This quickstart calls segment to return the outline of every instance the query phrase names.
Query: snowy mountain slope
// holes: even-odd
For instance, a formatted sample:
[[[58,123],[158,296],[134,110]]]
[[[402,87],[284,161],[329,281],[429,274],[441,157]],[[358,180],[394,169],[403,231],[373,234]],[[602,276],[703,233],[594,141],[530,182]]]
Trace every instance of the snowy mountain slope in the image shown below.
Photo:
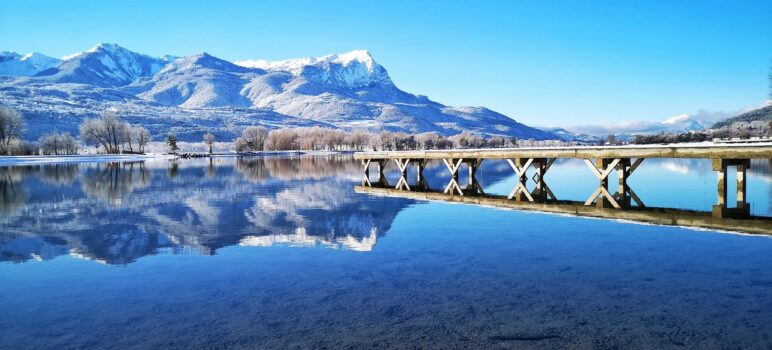
[[[60,64],[33,77],[17,78],[0,78],[0,104],[11,105],[34,118],[50,115],[62,116],[75,114],[74,119],[97,114],[108,107],[136,115],[144,115],[143,120],[156,126],[150,131],[163,133],[164,125],[179,131],[184,125],[194,131],[183,133],[195,138],[202,129],[230,138],[238,132],[235,125],[263,124],[271,127],[313,125],[372,131],[438,132],[447,135],[470,131],[486,135],[500,135],[539,139],[557,139],[556,135],[521,124],[506,116],[482,107],[450,107],[404,91],[395,86],[384,67],[377,63],[367,51],[354,51],[342,54],[275,62],[255,61],[232,63],[204,53],[186,57],[161,59],[135,53],[113,44],[101,44],[88,51],[68,57]],[[219,116],[211,123],[207,123],[207,116]],[[61,126],[67,130],[76,130],[71,126]]]
[[[42,71],[55,66],[61,63],[61,60],[35,52],[26,55],[22,55],[12,52],[2,51],[4,52],[0,52],[0,76],[20,77],[27,76],[32,76]]]
[[[250,77],[265,72],[258,69],[245,68],[214,57],[205,53],[177,59],[149,78],[142,79],[122,90],[135,94],[139,97],[146,100],[169,106],[177,106],[185,108],[226,107],[252,107],[252,102],[241,94],[242,87],[248,82]]]
[[[32,80],[54,83],[77,83],[90,85],[98,87],[116,87],[126,85],[141,77],[149,76],[158,71],[167,63],[164,59],[151,57],[133,52],[114,44],[99,44],[93,48],[84,52],[66,57],[64,61],[59,65],[37,73]]]

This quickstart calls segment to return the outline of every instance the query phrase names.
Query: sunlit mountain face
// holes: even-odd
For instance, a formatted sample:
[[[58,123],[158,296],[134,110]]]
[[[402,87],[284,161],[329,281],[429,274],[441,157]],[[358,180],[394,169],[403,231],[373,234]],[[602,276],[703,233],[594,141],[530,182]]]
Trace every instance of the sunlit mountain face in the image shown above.
[[[127,264],[147,255],[162,253],[184,253],[215,254],[219,248],[232,245],[251,246],[287,245],[301,247],[318,247],[370,251],[387,231],[398,212],[414,202],[406,199],[376,199],[354,193],[350,188],[362,178],[362,167],[349,156],[322,157],[224,157],[201,160],[159,160],[136,162],[62,164],[8,167],[0,167],[0,226],[0,261],[46,260],[65,255],[110,264]],[[446,169],[434,163],[425,173],[430,182],[441,183]],[[490,179],[501,179],[510,173],[505,167],[493,166],[484,170]]]

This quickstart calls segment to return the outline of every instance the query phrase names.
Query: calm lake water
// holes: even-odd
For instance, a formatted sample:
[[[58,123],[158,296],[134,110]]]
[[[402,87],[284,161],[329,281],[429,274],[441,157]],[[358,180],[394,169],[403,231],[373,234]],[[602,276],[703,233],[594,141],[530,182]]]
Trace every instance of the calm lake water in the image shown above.
[[[220,158],[193,160],[64,164],[0,167],[0,349],[140,348],[385,348],[768,349],[772,348],[772,237],[562,215],[368,195],[353,191],[362,180],[362,167],[349,156],[308,157]],[[646,160],[628,182],[646,206],[709,212],[716,201],[716,176],[707,160]],[[582,161],[555,162],[544,179],[559,200],[584,201],[597,187],[597,181]],[[754,161],[748,175],[748,200],[753,216],[772,217],[772,178],[769,161]],[[486,194],[507,195],[517,183],[513,171],[506,162],[486,161],[477,176]],[[431,188],[442,190],[450,177],[443,164],[430,163],[425,175]],[[389,182],[397,184],[396,166],[390,164]]]

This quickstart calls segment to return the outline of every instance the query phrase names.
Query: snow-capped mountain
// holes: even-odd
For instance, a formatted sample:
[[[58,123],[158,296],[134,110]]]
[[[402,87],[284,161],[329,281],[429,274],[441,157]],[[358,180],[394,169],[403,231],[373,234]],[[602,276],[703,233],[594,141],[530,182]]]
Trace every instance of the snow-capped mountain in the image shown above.
[[[16,77],[27,76],[31,76],[62,63],[61,60],[35,52],[23,55],[13,52],[4,51],[0,53],[0,76],[11,76]]]
[[[271,71],[285,71],[290,72],[295,76],[302,76],[308,80],[323,85],[350,88],[360,88],[376,84],[392,84],[391,80],[386,71],[382,66],[376,63],[369,52],[365,50],[356,50],[342,54],[334,54],[316,58],[310,57],[278,61],[252,60],[234,62],[235,64],[246,67],[258,68]]]
[[[648,121],[624,121],[599,125],[577,125],[565,127],[572,133],[579,134],[586,134],[603,138],[609,135],[616,135],[617,139],[625,140],[637,135],[642,135],[662,133],[683,133],[691,131],[703,130],[714,124],[711,120],[716,118],[715,113],[701,112],[702,115],[684,114],[673,116],[661,121],[652,122]]]
[[[596,136],[578,133],[572,132],[560,127],[546,127],[544,128],[539,128],[542,130],[550,133],[556,135],[558,139],[565,141],[571,142],[592,143],[596,143],[601,139]]]
[[[710,126],[712,123],[699,120],[688,114],[681,114],[667,119],[661,122],[661,125],[665,126],[671,132],[686,132],[691,131],[702,130]]]
[[[362,50],[341,54],[272,62],[257,60],[232,63],[204,53],[178,58],[171,56],[156,58],[133,52],[114,44],[101,44],[85,52],[66,57],[60,64],[29,77],[17,78],[0,78],[0,103],[20,110],[29,119],[38,119],[30,125],[42,124],[63,131],[77,132],[77,124],[83,117],[96,115],[108,107],[130,114],[158,136],[175,129],[181,139],[199,139],[204,132],[213,132],[222,140],[232,139],[244,125],[264,125],[268,127],[311,125],[373,131],[389,130],[415,133],[433,131],[448,135],[466,131],[487,135],[502,135],[538,139],[555,139],[556,135],[523,125],[508,117],[482,107],[450,107],[401,90],[392,81],[384,67],[377,63],[369,52]]]
[[[141,77],[150,76],[159,70],[168,63],[161,58],[156,58],[136,53],[114,44],[100,44],[84,52],[65,57],[63,62],[56,66],[42,71],[34,75],[36,81],[42,81],[54,83],[75,83],[91,85],[99,87],[117,87],[126,85]]]

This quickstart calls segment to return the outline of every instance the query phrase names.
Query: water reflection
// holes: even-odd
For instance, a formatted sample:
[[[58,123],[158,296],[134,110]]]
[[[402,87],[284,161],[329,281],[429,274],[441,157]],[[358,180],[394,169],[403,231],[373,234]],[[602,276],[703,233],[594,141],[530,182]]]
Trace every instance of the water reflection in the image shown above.
[[[623,164],[615,162],[608,164],[600,159],[597,166],[587,161],[601,183],[586,201],[559,200],[547,185],[544,175],[553,162],[539,161],[532,177],[533,189],[527,188],[530,182],[527,173],[532,160],[524,164],[507,160],[515,172],[515,186],[508,195],[485,194],[476,175],[478,164],[470,166],[466,188],[459,185],[458,169],[461,164],[460,160],[455,164],[444,161],[450,173],[450,180],[443,190],[434,190],[424,181],[420,171],[414,185],[409,182],[405,164],[398,163],[400,177],[396,186],[390,186],[380,168],[378,181],[369,181],[370,174],[365,170],[363,184],[355,187],[355,192],[394,198],[401,198],[425,201],[439,201],[572,215],[610,219],[618,219],[665,225],[693,226],[713,229],[772,235],[772,217],[751,215],[746,193],[746,170],[751,164],[747,161],[737,164],[737,208],[729,208],[726,203],[726,185],[727,164],[714,162],[714,170],[718,169],[718,204],[713,206],[712,211],[687,210],[667,207],[647,207],[627,182],[628,177],[641,163],[641,159]],[[608,175],[615,169],[619,170],[618,187],[613,193],[609,190]],[[674,172],[684,174],[679,165]],[[665,163],[664,169],[675,168]]]
[[[351,190],[351,184],[361,181],[362,166],[349,156],[304,157],[226,157],[186,160],[153,160],[140,162],[85,163],[0,167],[0,261],[47,260],[64,254],[109,264],[126,264],[159,252],[213,254],[220,248],[233,245],[254,246],[288,245],[295,246],[317,246],[369,252],[387,232],[398,213],[419,200],[436,199],[427,197],[409,197],[382,198],[358,194]],[[577,190],[581,198],[572,201],[568,189],[579,188],[572,174],[568,180],[562,179],[560,171],[572,172],[572,164],[558,160],[547,177],[523,172],[516,177],[508,163],[492,161],[475,165],[466,176],[448,179],[448,168],[440,162],[424,163],[418,167],[378,170],[377,179],[368,178],[363,182],[367,187],[396,189],[401,192],[434,194],[432,188],[444,189],[446,193],[464,194],[463,198],[492,199],[550,209],[544,204],[552,204],[575,213],[587,211],[584,201],[591,188]],[[626,182],[616,193],[601,193],[596,196],[625,208],[634,208],[640,216],[647,207]],[[683,212],[651,208],[658,222],[676,222]],[[753,164],[748,172],[754,177],[764,173],[766,164]],[[702,163],[679,162],[674,165],[689,169],[705,167]],[[689,220],[702,217],[703,212],[688,211]],[[514,185],[503,191],[496,188],[513,180]],[[555,191],[548,185],[548,180],[563,187]],[[601,211],[591,214],[601,217],[612,215]],[[553,164],[544,163],[543,172]]]
[[[395,199],[372,205],[369,198],[357,195],[349,189],[358,168],[350,157],[241,158],[225,157],[207,159],[174,161],[164,160],[86,164],[59,164],[0,168],[0,209],[4,215],[0,218],[0,261],[45,260],[64,254],[109,264],[127,264],[143,256],[160,252],[214,254],[218,248],[231,245],[265,246],[279,244],[306,246],[312,245],[368,251],[386,231],[397,213],[412,201]]]

